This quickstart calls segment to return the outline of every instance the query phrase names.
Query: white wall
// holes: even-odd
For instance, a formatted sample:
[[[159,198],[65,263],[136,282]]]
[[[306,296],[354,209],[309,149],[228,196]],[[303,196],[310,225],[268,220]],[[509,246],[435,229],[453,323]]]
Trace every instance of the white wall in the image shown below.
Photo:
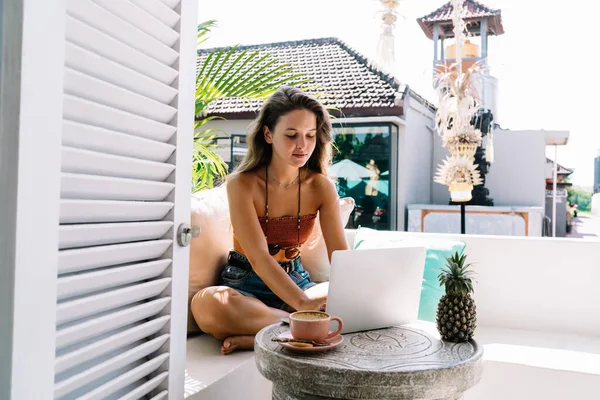
[[[544,131],[528,130],[524,131],[502,130],[496,130],[494,136],[495,161],[491,166],[487,179],[486,186],[490,191],[490,195],[497,206],[536,206],[543,207],[545,203],[545,178],[546,158],[545,151],[546,147]]]
[[[455,234],[454,238],[463,240],[467,243],[466,252],[471,262],[475,262],[476,277],[475,296],[477,304],[478,320],[481,325],[513,329],[539,330],[548,332],[578,334],[596,336],[600,335],[600,304],[595,297],[597,290],[596,283],[600,277],[597,259],[600,242],[580,239],[495,237],[473,236],[463,237]]]
[[[496,206],[530,206],[543,207],[545,203],[545,170],[546,166],[545,145],[545,131],[518,131],[497,129],[494,133],[494,160],[486,177],[486,185]],[[432,204],[448,204],[449,194],[446,186],[434,182]],[[441,145],[441,138],[436,134],[434,138],[434,157],[436,166],[441,163],[448,153]]]
[[[600,193],[597,193],[592,196],[591,209],[592,214],[596,216],[600,217]]]
[[[402,146],[406,148],[406,152],[404,152],[404,160],[399,159],[399,167],[406,169],[405,204],[427,204],[431,201],[433,177],[435,171],[433,161],[434,155],[432,149],[434,142],[433,136],[435,135],[433,130],[434,122],[434,112],[416,99],[409,97],[405,102],[406,138]],[[403,225],[399,225],[398,228],[403,231]],[[399,213],[405,212],[399,209]]]

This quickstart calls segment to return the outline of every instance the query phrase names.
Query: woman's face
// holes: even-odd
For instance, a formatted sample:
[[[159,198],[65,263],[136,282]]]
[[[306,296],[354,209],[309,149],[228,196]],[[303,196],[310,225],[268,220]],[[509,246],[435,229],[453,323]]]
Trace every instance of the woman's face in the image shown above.
[[[305,109],[301,109],[292,111],[280,117],[272,133],[266,126],[264,129],[265,140],[273,146],[273,157],[281,160],[290,165],[298,168],[304,166],[312,154],[316,146],[317,138],[316,115],[312,112]]]

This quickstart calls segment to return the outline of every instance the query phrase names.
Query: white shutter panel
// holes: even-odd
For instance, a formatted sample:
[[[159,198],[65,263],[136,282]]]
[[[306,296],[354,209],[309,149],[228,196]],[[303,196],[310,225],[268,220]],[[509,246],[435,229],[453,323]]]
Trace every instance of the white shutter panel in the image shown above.
[[[178,224],[189,222],[189,211],[195,58],[196,0],[66,0],[63,123],[61,158],[60,214],[56,320],[55,399],[183,399],[188,254],[190,249],[180,247],[174,240]]]

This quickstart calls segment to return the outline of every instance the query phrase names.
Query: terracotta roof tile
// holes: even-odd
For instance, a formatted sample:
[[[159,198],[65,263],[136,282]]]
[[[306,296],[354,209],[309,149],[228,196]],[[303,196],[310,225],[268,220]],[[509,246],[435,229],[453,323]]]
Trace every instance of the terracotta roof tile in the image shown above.
[[[251,52],[258,50],[261,56],[268,53],[279,60],[273,67],[282,64],[290,64],[299,72],[305,73],[316,84],[321,86],[323,90],[333,95],[333,100],[322,100],[325,105],[343,109],[369,108],[374,107],[382,109],[397,110],[408,90],[407,86],[402,84],[392,76],[378,69],[366,58],[335,37],[297,41],[241,46],[237,48],[231,59],[244,50]],[[243,101],[238,98],[225,98],[211,103],[208,108],[209,114],[253,112],[260,108],[260,101]],[[198,49],[197,69],[198,72],[210,53],[217,49]]]
[[[466,22],[472,22],[484,19],[488,20],[488,34],[500,35],[504,33],[504,30],[501,19],[501,10],[497,9],[491,9],[484,5],[474,0],[465,0],[464,4],[467,9],[465,19]],[[447,3],[431,13],[427,15],[417,19],[417,21],[428,38],[433,39],[433,26],[436,22],[442,26],[452,25],[452,16],[453,8],[452,1],[448,1]],[[446,30],[445,38],[453,37],[453,32]]]

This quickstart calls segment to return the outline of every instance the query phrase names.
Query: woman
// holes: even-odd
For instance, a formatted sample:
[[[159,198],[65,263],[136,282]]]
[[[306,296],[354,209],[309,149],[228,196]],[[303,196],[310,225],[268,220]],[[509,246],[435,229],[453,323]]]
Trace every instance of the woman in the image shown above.
[[[284,87],[273,94],[264,104],[249,133],[247,155],[235,172],[228,177],[226,185],[234,237],[227,265],[222,274],[222,286],[209,287],[197,293],[191,303],[192,313],[199,327],[205,332],[223,341],[222,354],[228,354],[237,349],[252,349],[254,344],[254,335],[265,326],[278,322],[294,310],[318,310],[324,307],[327,297],[327,283],[316,285],[302,266],[299,247],[308,239],[314,225],[317,212],[330,259],[333,251],[348,248],[340,215],[336,187],[325,175],[331,156],[332,128],[328,113],[320,103],[296,88]]]

